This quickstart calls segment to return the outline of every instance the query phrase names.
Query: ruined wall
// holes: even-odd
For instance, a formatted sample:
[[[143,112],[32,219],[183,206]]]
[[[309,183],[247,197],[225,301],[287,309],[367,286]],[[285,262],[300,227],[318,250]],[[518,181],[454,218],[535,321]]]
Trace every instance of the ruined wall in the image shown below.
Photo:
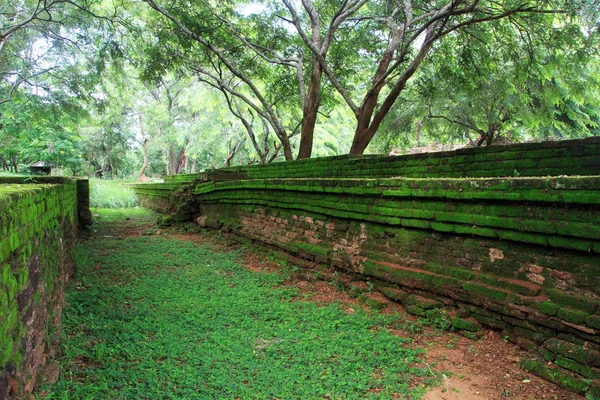
[[[57,351],[62,311],[66,287],[74,271],[73,254],[78,225],[78,183],[74,180],[59,178],[35,178],[36,183],[22,178],[0,178],[0,399],[23,399],[40,382],[44,366]]]
[[[245,179],[320,178],[326,177],[347,178],[367,177],[372,178],[394,177],[421,178],[433,178],[543,176],[580,175],[600,175],[600,136],[587,139],[551,142],[518,144],[507,146],[496,146],[461,149],[454,151],[415,154],[400,156],[339,156],[300,160],[292,162],[281,162],[265,165],[247,165],[194,174],[165,176],[165,183],[190,183],[196,180]]]
[[[387,296],[403,303],[410,313],[425,316],[442,307],[453,314],[453,329],[476,339],[482,326],[500,330],[506,338],[531,351],[532,357],[522,362],[523,367],[574,391],[599,394],[600,388],[600,140],[587,140],[469,150],[468,156],[479,159],[479,167],[460,174],[469,176],[485,170],[493,177],[475,178],[446,178],[453,154],[457,157],[466,156],[463,152],[397,157],[334,158],[327,161],[344,165],[342,169],[321,169],[324,160],[306,160],[271,166],[241,167],[167,179],[168,183],[135,187],[146,203],[171,213],[167,220],[194,219],[203,226],[225,229],[246,237],[275,246],[320,264],[332,265],[362,276]],[[530,165],[527,176],[495,178],[503,171],[515,171],[515,153]],[[286,178],[257,178],[256,170],[269,177],[271,167]],[[411,171],[436,178],[407,178]],[[541,155],[555,154],[552,164]],[[409,165],[392,171],[388,165]],[[363,178],[350,177],[363,171]],[[363,166],[352,171],[353,163]],[[307,178],[299,177],[303,168]]]

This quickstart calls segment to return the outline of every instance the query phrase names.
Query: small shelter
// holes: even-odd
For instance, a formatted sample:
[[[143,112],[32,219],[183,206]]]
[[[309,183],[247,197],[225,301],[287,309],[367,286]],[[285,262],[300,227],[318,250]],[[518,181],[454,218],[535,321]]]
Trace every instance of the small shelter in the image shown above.
[[[43,161],[39,161],[35,163],[34,163],[29,166],[31,173],[37,175],[50,175],[51,171],[51,165]]]

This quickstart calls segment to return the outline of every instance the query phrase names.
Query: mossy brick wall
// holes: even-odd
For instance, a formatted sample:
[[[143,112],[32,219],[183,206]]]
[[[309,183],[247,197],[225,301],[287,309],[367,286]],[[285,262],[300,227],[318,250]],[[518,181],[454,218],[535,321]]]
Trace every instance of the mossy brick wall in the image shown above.
[[[526,150],[533,154],[550,149],[569,150],[561,160],[555,159],[557,170],[539,172],[543,176],[497,177],[497,171],[490,169],[492,177],[466,178],[443,178],[444,171],[427,170],[434,178],[378,177],[352,178],[349,171],[316,175],[311,165],[323,163],[321,159],[291,163],[304,165],[307,177],[260,178],[241,173],[242,168],[168,179],[168,183],[135,186],[139,196],[168,214],[164,221],[194,220],[203,226],[225,229],[239,235],[275,246],[320,264],[332,265],[371,281],[385,295],[403,303],[411,314],[426,316],[441,307],[453,311],[453,328],[466,336],[478,338],[482,326],[500,330],[503,336],[536,354],[523,362],[523,367],[563,386],[582,393],[598,393],[600,337],[600,177],[597,168],[575,169],[577,176],[564,176],[581,156],[600,161],[598,141],[594,139],[573,142],[504,147],[510,153]],[[269,168],[282,172],[281,165],[244,168],[265,171],[264,176],[271,176]],[[504,158],[503,151],[494,149],[491,165]],[[409,158],[430,165],[432,155]],[[364,159],[335,158],[324,161],[342,163]],[[382,159],[368,156],[365,161]]]
[[[538,143],[533,143],[461,149],[454,151],[416,154],[399,156],[342,156],[274,163],[267,165],[254,165],[234,167],[194,174],[165,176],[165,183],[189,183],[195,180],[203,180],[293,178],[327,177],[332,178],[347,178],[366,177],[373,178],[396,177],[427,178],[493,177],[521,176],[600,175],[600,137],[593,137],[588,139]]]
[[[0,179],[0,372],[0,399],[21,399],[33,391],[42,378],[43,368],[57,351],[62,309],[66,287],[74,270],[73,254],[78,222],[78,184],[75,180],[55,178],[36,179],[37,183],[29,183],[23,179]]]

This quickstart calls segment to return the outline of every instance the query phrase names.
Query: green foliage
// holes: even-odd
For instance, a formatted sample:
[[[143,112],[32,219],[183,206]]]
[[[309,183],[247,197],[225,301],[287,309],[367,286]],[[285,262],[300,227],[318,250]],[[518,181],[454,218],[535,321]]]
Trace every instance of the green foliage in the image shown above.
[[[496,141],[552,140],[592,136],[600,134],[600,95],[600,79],[599,60],[597,36],[586,31],[577,17],[557,21],[551,14],[533,17],[522,17],[460,30],[457,34],[446,37],[436,44],[429,58],[415,76],[414,85],[405,90],[401,102],[391,113],[391,120],[381,128],[385,133],[378,143],[386,149],[422,145],[432,140],[443,143],[458,143],[474,145]],[[525,20],[529,21],[526,37],[523,33]],[[417,137],[417,124],[422,126],[421,138]]]
[[[90,182],[90,206],[94,208],[127,208],[136,207],[138,200],[132,188],[125,181],[117,180],[116,181],[110,180],[92,179]]]
[[[406,347],[407,341],[374,326],[385,326],[394,321],[393,317],[364,312],[348,315],[339,304],[321,307],[309,302],[295,301],[298,290],[280,285],[283,278],[277,274],[257,273],[238,265],[239,252],[220,252],[205,246],[154,236],[144,236],[119,240],[104,239],[84,243],[78,251],[78,259],[86,262],[79,265],[78,280],[67,295],[68,306],[64,312],[62,379],[50,389],[49,399],[76,398],[321,398],[392,398],[395,394],[403,398],[418,398],[424,391],[409,384],[413,376],[425,372],[410,366],[416,361],[420,350]],[[100,221],[117,223],[118,217],[106,218],[104,211],[100,211]]]
[[[451,327],[452,323],[452,319],[451,318],[444,309],[432,309],[426,311],[426,324],[430,325],[437,329],[443,330],[447,330]]]

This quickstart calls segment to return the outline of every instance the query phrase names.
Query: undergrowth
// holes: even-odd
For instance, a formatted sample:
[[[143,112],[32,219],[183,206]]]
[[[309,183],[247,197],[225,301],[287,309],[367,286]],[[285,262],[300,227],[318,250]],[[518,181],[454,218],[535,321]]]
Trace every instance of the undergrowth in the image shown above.
[[[415,348],[410,341],[390,334],[385,327],[395,323],[395,317],[361,311],[349,316],[340,304],[321,306],[297,300],[298,290],[281,285],[283,277],[277,274],[257,273],[239,265],[239,251],[224,252],[190,243],[157,236],[140,236],[117,240],[105,238],[85,241],[77,250],[78,276],[67,295],[67,306],[64,311],[64,332],[60,380],[51,388],[44,388],[48,399],[220,399],[419,398],[424,392],[424,370],[415,367],[421,350]],[[113,223],[123,217],[100,212],[100,223]]]
[[[112,180],[90,179],[90,206],[94,208],[126,208],[135,207],[138,202],[137,197],[131,187],[127,184],[128,182],[120,180]]]

